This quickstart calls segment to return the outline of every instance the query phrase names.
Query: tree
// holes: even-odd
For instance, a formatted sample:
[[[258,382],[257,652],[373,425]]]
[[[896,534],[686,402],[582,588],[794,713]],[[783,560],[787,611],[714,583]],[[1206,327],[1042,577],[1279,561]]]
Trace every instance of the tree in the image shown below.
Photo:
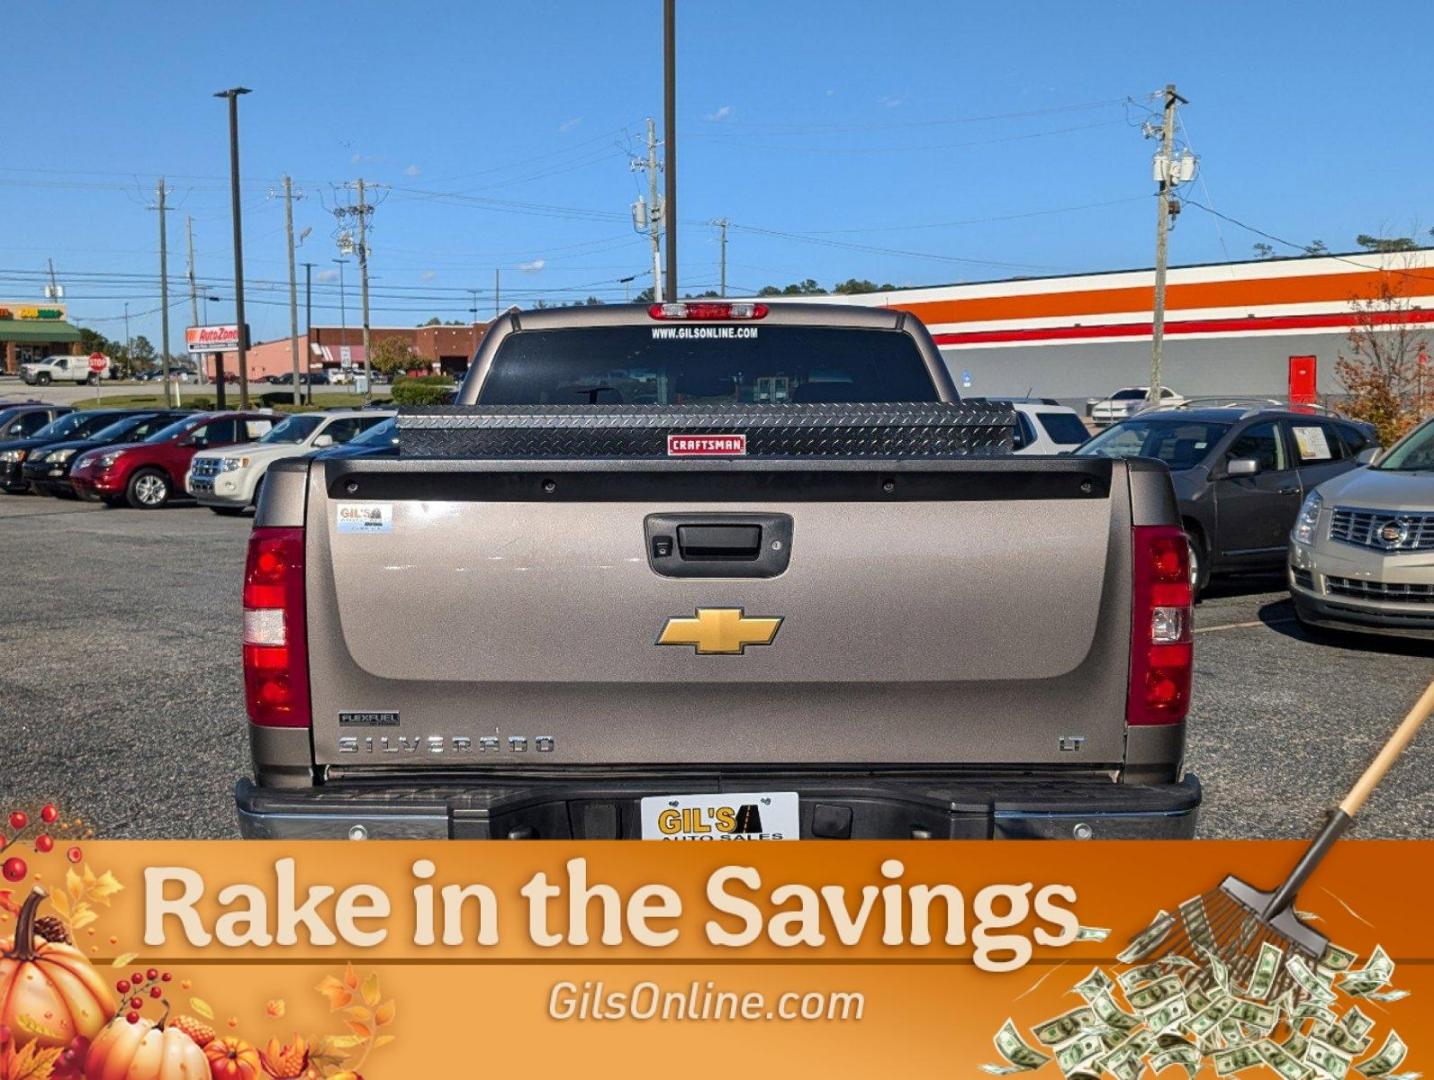
[[[1274,248],[1271,244],[1263,242],[1257,242],[1253,245],[1253,249],[1257,258],[1263,260],[1268,260],[1276,257],[1276,253]]]
[[[866,279],[859,279],[851,278],[835,285],[832,291],[837,294],[852,295],[892,290],[896,287],[889,283],[878,285],[874,282]]]
[[[369,361],[372,368],[384,374],[393,375],[424,366],[424,362],[403,338],[395,336],[381,338],[373,347]]]
[[[1388,446],[1417,423],[1427,402],[1418,400],[1428,395],[1424,387],[1422,359],[1427,358],[1427,340],[1420,325],[1411,320],[1412,305],[1386,273],[1373,297],[1350,300],[1354,323],[1348,334],[1348,353],[1341,352],[1336,361],[1337,375],[1350,396],[1343,410],[1353,418],[1366,421],[1376,428],[1381,445]]]
[[[1409,237],[1397,237],[1389,238],[1377,237],[1367,234],[1361,234],[1356,237],[1356,243],[1365,250],[1378,253],[1394,253],[1415,250],[1417,246],[1415,240]]]
[[[1306,256],[1321,256],[1329,254],[1328,249],[1322,240],[1316,239],[1302,249]]]

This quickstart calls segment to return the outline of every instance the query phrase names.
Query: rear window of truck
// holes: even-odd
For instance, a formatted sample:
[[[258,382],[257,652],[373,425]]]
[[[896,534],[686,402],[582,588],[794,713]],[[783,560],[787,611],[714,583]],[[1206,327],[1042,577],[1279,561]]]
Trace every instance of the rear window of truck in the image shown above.
[[[668,323],[664,324],[525,331],[510,334],[497,349],[478,398],[479,404],[512,405],[886,402],[928,402],[940,399],[915,339],[899,331],[761,324]]]

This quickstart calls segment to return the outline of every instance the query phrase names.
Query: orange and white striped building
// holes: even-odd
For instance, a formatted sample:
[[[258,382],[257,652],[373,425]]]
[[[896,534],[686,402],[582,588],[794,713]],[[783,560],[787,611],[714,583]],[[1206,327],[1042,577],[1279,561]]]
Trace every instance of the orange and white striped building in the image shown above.
[[[1384,255],[1366,253],[1177,267],[1168,270],[1163,382],[1186,396],[1236,394],[1281,397],[1287,392],[1290,356],[1315,355],[1320,394],[1340,394],[1335,363],[1356,320],[1353,302],[1375,298],[1385,284],[1411,309],[1398,317],[1403,323],[1434,323],[1434,248]],[[883,293],[823,298],[834,302],[882,305],[918,314],[931,331],[959,385],[969,394],[1032,394],[1071,400],[1104,395],[1118,387],[1149,383],[1154,271],[1147,269],[1060,277],[1035,278],[897,290]]]

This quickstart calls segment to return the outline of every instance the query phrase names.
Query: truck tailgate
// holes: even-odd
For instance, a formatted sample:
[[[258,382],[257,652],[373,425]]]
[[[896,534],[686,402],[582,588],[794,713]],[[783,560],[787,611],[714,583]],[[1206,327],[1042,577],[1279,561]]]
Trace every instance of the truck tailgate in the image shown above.
[[[1125,464],[1106,459],[1003,459],[986,460],[621,462],[359,460],[314,462],[308,480],[306,582],[315,761],[320,764],[506,769],[571,765],[934,765],[1118,767],[1123,755],[1130,613],[1130,496]],[[678,521],[713,514],[791,517],[789,563],[776,577],[669,577],[652,569],[649,514]],[[670,620],[695,620],[700,609],[734,612],[753,640],[741,653],[702,653],[694,644],[658,644]],[[769,644],[757,643],[772,623],[781,620]]]

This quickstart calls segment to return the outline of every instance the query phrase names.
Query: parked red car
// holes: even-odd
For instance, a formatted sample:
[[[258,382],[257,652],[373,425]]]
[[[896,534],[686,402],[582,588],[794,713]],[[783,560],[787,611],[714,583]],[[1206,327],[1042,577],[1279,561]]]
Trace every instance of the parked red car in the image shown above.
[[[192,413],[158,431],[142,442],[108,446],[84,453],[71,468],[71,485],[82,498],[118,506],[126,504],[137,509],[154,509],[164,506],[176,494],[183,498],[185,474],[196,451],[255,441],[268,431],[277,418],[271,413],[237,412]]]

